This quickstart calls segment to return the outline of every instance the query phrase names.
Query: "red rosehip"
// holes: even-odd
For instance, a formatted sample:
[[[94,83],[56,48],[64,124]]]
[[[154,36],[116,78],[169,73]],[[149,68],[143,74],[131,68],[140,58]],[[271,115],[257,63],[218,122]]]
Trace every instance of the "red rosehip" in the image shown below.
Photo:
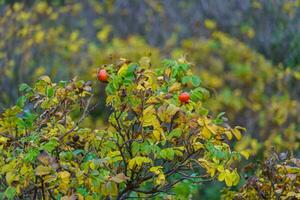
[[[189,93],[185,92],[184,92],[180,94],[179,97],[179,101],[182,103],[188,103],[190,98],[190,97]]]
[[[106,70],[105,69],[101,69],[100,71],[99,69],[98,76],[98,80],[102,82],[107,82],[108,78],[108,74]]]

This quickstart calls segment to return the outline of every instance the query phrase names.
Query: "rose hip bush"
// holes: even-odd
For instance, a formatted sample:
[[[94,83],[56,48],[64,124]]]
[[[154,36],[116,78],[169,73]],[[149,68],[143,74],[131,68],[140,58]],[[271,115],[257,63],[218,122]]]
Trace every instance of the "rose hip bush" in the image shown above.
[[[247,180],[238,191],[231,191],[225,190],[222,199],[238,199],[236,200],[249,199],[257,200],[264,199],[300,199],[300,159],[290,156],[285,152],[279,154],[273,151],[260,165],[256,166],[245,166],[245,171],[249,173],[248,171],[254,170],[254,175],[247,178]]]
[[[110,110],[109,118],[106,126],[93,130],[87,127],[83,127],[82,123],[92,110],[97,108],[97,104],[91,105],[93,95],[92,82],[73,80],[53,83],[48,76],[43,76],[31,87],[25,84],[20,85],[20,91],[25,94],[18,99],[16,104],[2,113],[0,120],[0,198],[17,199],[123,199],[131,197],[149,198],[159,195],[173,194],[172,189],[185,180],[199,183],[216,179],[225,182],[227,186],[236,185],[239,181],[240,177],[233,163],[241,159],[240,152],[231,151],[229,143],[233,138],[240,139],[243,128],[237,126],[232,128],[226,123],[222,114],[215,117],[209,116],[209,110],[203,107],[203,102],[209,98],[209,92],[201,86],[200,79],[192,73],[188,64],[182,61],[165,60],[161,67],[153,68],[150,63],[138,64],[122,59],[118,63],[103,66],[99,72],[105,72],[105,81],[96,84],[106,85],[106,104]],[[184,93],[185,97],[183,102],[179,96]]]

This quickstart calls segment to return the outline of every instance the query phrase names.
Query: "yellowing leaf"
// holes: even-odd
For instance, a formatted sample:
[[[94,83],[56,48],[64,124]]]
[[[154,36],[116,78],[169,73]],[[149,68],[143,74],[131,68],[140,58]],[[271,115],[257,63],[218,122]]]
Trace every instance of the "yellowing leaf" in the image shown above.
[[[165,181],[165,175],[162,173],[160,173],[156,179],[156,184],[159,185],[163,184]]]
[[[41,80],[49,84],[51,84],[51,80],[48,76],[44,75],[45,76],[42,76],[38,79]]]
[[[220,181],[226,180],[225,181],[226,185],[229,186],[237,185],[240,179],[240,176],[238,174],[236,168],[235,170],[231,172],[227,169],[226,170],[220,173],[218,179]]]
[[[149,106],[143,111],[142,123],[143,121],[143,127],[152,126],[153,126],[153,123],[156,123],[157,119],[155,115],[155,111],[156,112],[153,105]]]
[[[161,173],[161,169],[164,167],[161,166],[153,166],[155,167],[151,167],[149,170],[149,171],[154,173],[157,174]]]
[[[11,183],[17,180],[18,180],[18,176],[16,174],[11,171],[9,171],[6,175],[6,177],[5,177],[8,184],[9,185],[11,185]]]
[[[60,171],[62,172],[58,172],[58,176],[60,179],[61,180],[59,186],[59,190],[64,193],[68,193],[67,192],[69,188],[70,177],[70,173],[66,171]]]
[[[120,173],[110,178],[110,180],[111,180],[117,183],[121,183],[127,181],[125,180],[129,180],[129,177],[125,176],[125,174],[124,173]]]
[[[235,137],[239,140],[240,140],[242,136],[241,135],[240,129],[241,130],[245,130],[245,128],[237,126],[233,129],[232,128],[232,132]]]
[[[111,34],[112,27],[108,25],[107,25],[105,26],[104,26],[102,30],[97,33],[97,39],[98,39],[102,42],[106,42],[108,39],[110,32]]]
[[[193,145],[193,146],[196,151],[202,148],[204,148],[204,145],[203,144],[199,142],[195,142]]]
[[[128,66],[125,62],[121,67],[118,72],[118,75],[122,76],[123,75],[127,72],[128,68]]]
[[[158,141],[165,140],[165,137],[163,133],[163,131],[159,126],[159,129],[154,129],[153,132],[154,139]]]
[[[181,90],[181,83],[177,82],[176,82],[171,86],[169,87],[169,91],[170,93]]]
[[[212,30],[216,28],[216,22],[210,19],[205,19],[204,24],[206,28]]]
[[[232,186],[233,182],[233,178],[234,178],[230,172],[229,170],[225,170],[224,174],[225,172],[225,182],[227,186]]]
[[[211,137],[211,132],[205,125],[202,129],[201,134],[205,139],[210,139]]]
[[[152,97],[148,97],[150,98],[146,101],[146,104],[154,104],[159,103],[159,99],[156,97],[150,96]]]
[[[231,140],[232,138],[232,133],[229,131],[225,131],[225,133],[228,139]]]
[[[154,166],[156,167],[152,167],[148,170],[151,172],[157,175],[158,175],[158,176],[155,181],[156,185],[160,185],[164,183],[165,181],[165,176],[162,170],[163,167],[161,166]]]
[[[0,143],[6,143],[9,139],[5,137],[1,136],[0,137]]]
[[[226,171],[224,171],[220,173],[218,177],[219,182],[220,181],[223,181],[224,180],[226,175],[225,172]]]
[[[250,151],[244,150],[243,150],[239,153],[242,155],[247,159],[248,159],[250,155],[249,152]]]
[[[115,196],[119,193],[118,192],[117,184],[114,182],[112,182],[110,181],[102,185],[101,190],[101,194],[106,195],[110,195]]]
[[[42,176],[47,175],[51,173],[51,167],[39,165],[36,169],[35,167],[35,174],[38,176]]]
[[[129,169],[133,169],[135,167],[133,166],[141,167],[143,163],[150,163],[153,161],[150,158],[141,156],[137,156],[129,160],[129,164],[128,165]]]
[[[142,67],[149,68],[151,64],[151,59],[149,57],[145,57],[145,56],[141,58],[139,62],[139,63],[141,66]]]

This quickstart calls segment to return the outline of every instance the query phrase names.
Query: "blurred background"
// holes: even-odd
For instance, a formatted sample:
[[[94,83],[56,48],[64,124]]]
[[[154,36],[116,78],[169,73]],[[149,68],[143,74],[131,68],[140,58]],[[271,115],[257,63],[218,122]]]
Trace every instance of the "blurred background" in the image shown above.
[[[24,82],[30,84],[45,74],[56,80],[70,79],[76,76],[83,79],[95,81],[97,68],[103,64],[114,62],[122,57],[138,62],[142,57],[149,57],[154,67],[159,65],[163,58],[184,58],[193,64],[194,69],[201,79],[203,85],[211,91],[212,99],[205,103],[214,116],[223,111],[231,124],[247,127],[247,133],[241,141],[235,144],[236,149],[248,149],[245,153],[250,156],[248,163],[263,157],[265,153],[273,147],[278,151],[286,151],[299,157],[300,125],[300,0],[190,0],[186,1],[168,0],[98,0],[22,0],[0,0],[0,112],[17,101],[19,84]],[[179,195],[193,195],[195,199],[203,198],[220,199],[222,184],[218,183],[203,186],[184,183],[177,190]],[[91,118],[85,122],[97,126],[101,126],[107,115],[103,109],[94,110]],[[100,107],[104,108],[104,88],[98,88],[95,92],[102,101]]]

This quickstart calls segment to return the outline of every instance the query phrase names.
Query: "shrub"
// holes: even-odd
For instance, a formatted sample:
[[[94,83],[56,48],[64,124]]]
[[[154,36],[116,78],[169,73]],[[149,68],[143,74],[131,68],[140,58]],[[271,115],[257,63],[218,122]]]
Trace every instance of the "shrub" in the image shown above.
[[[252,166],[255,170],[255,174],[249,177],[245,184],[241,187],[239,191],[235,192],[231,191],[227,191],[223,196],[224,199],[251,199],[255,200],[262,199],[300,199],[300,160],[296,158],[288,158],[288,153],[282,153],[278,154],[273,151],[266,160],[258,166]],[[249,172],[249,165],[248,167],[247,167]]]
[[[249,153],[256,154],[259,146],[258,142],[263,144],[268,149],[274,146],[281,151],[287,149],[291,151],[296,151],[299,147],[299,119],[297,113],[300,107],[298,94],[300,89],[296,86],[299,81],[299,71],[288,69],[283,69],[282,66],[274,66],[267,60],[263,56],[252,50],[243,43],[219,31],[212,31],[211,36],[207,38],[195,39],[188,39],[183,41],[180,47],[172,52],[173,57],[177,58],[185,54],[187,60],[198,65],[198,72],[203,81],[204,86],[212,91],[216,91],[216,95],[205,103],[214,112],[219,112],[224,111],[230,120],[239,124],[247,128],[252,137],[258,139],[257,142],[249,137],[244,137],[242,146],[250,146]]]
[[[234,137],[241,139],[241,127],[230,128],[228,124],[224,123],[222,117],[212,118],[203,106],[203,102],[209,97],[207,90],[201,86],[198,76],[194,76],[186,63],[166,60],[162,67],[153,69],[146,63],[140,65],[123,59],[116,65],[109,64],[103,67],[109,74],[109,79],[106,88],[107,97],[106,102],[110,109],[109,121],[105,128],[92,130],[81,125],[92,109],[97,108],[97,104],[91,106],[92,91],[91,82],[73,80],[66,82],[53,83],[48,76],[41,77],[32,88],[24,83],[19,88],[25,95],[20,97],[16,105],[6,110],[0,118],[0,150],[1,194],[3,198],[42,199],[59,199],[72,198],[99,199],[107,197],[122,199],[129,197],[151,197],[171,192],[172,188],[187,179],[196,182],[210,181],[216,177],[230,186],[238,183],[240,178],[232,163],[240,159],[239,152],[232,151],[228,143]],[[178,99],[178,95],[184,91],[190,94],[190,101],[182,104]]]

